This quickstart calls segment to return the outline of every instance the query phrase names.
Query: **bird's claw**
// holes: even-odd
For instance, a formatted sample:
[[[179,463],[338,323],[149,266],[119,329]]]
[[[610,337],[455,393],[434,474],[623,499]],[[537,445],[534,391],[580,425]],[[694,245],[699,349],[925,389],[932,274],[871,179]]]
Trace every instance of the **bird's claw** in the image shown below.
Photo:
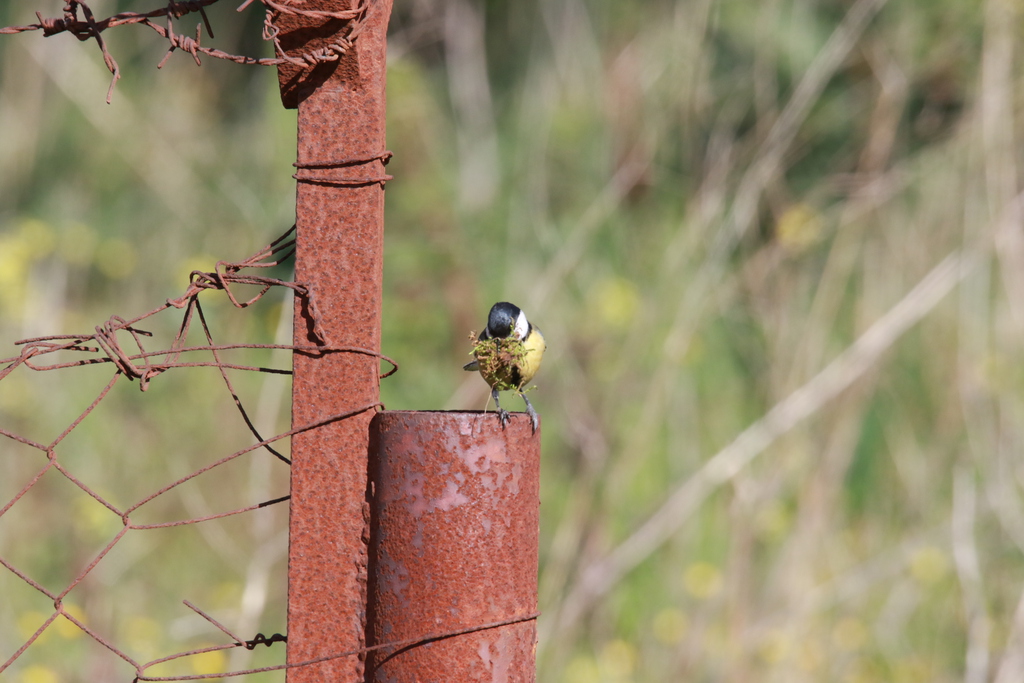
[[[492,388],[492,397],[495,402],[501,427],[504,430],[511,417],[510,413],[501,407],[499,402],[499,398],[497,390]],[[539,417],[529,400],[523,393],[518,394],[524,399],[526,406],[526,411],[530,418],[533,432],[536,433],[539,427]]]
[[[535,433],[539,427],[539,418],[537,413],[525,395],[522,395],[526,405],[526,411],[530,418],[532,426],[533,433]]]

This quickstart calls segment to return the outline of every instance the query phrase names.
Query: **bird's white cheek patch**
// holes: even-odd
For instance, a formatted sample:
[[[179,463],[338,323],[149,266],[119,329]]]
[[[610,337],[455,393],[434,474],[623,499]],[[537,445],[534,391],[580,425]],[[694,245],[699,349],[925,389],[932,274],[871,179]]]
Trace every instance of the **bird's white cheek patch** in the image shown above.
[[[529,324],[525,315],[521,310],[515,323],[515,334],[517,338],[521,340],[525,339],[529,328]]]

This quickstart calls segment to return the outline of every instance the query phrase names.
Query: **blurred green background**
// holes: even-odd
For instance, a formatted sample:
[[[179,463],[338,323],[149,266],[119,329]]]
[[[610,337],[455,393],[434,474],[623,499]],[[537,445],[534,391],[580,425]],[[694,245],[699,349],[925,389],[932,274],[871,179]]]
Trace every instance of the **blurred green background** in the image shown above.
[[[1021,5],[1009,0],[647,0],[397,0],[389,38],[388,147],[395,152],[387,194],[383,350],[403,366],[381,389],[389,409],[482,408],[486,386],[459,369],[492,301],[516,301],[545,333],[550,349],[531,398],[543,417],[540,681],[612,683],[679,681],[1018,681],[1024,679],[1024,371],[1024,243],[1020,215]],[[145,27],[124,27],[104,34],[124,74],[107,106],[108,75],[95,44],[35,33],[0,37],[0,352],[11,357],[16,338],[91,330],[112,315],[135,316],[183,293],[189,271],[249,256],[293,223],[295,114],[280,107],[275,70],[175,55],[157,72],[165,44]],[[189,599],[244,636],[285,630],[286,508],[280,506],[179,530],[132,531],[66,600],[89,625],[141,660],[224,642],[224,636],[180,604]],[[167,372],[144,394],[125,381],[58,448],[59,461],[116,505],[128,505],[180,476],[252,442],[215,370]],[[0,520],[0,557],[58,591],[120,530],[117,518],[51,471]],[[43,442],[53,440],[109,380],[109,367],[34,374],[22,368],[0,383],[0,427]],[[241,507],[287,493],[287,468],[266,454],[256,452],[145,506],[136,521],[168,521]],[[131,679],[132,669],[61,618],[4,675],[20,683]],[[241,313],[213,292],[203,298],[216,342],[272,343],[290,338],[287,300],[279,292]],[[0,570],[0,661],[6,660],[52,612],[52,604],[7,570]],[[233,379],[262,432],[287,429],[289,384],[279,376],[240,374]],[[266,57],[259,6],[237,15],[226,0],[208,10],[221,49]],[[0,501],[8,501],[45,463],[39,450],[0,440]],[[212,672],[281,662],[282,650],[212,654],[153,674]],[[0,4],[0,27],[60,14],[60,0]],[[154,2],[96,2],[97,14],[153,8]],[[168,340],[180,318],[172,311],[146,328]],[[287,353],[239,355],[241,361],[289,366]]]

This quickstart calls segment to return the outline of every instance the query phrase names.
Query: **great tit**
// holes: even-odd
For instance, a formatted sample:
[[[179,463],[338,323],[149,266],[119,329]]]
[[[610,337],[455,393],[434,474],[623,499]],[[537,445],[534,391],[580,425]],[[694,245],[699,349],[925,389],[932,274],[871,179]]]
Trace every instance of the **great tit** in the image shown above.
[[[501,408],[499,401],[499,390],[511,390],[522,396],[535,433],[539,423],[537,413],[523,391],[524,386],[532,379],[540,367],[546,344],[541,331],[530,323],[520,308],[508,302],[497,302],[490,310],[486,327],[476,338],[475,359],[464,366],[465,371],[478,371],[491,388],[491,394],[495,402],[503,429],[510,418],[508,412]],[[521,347],[505,350],[498,346],[487,346],[488,340],[513,340],[521,342]]]

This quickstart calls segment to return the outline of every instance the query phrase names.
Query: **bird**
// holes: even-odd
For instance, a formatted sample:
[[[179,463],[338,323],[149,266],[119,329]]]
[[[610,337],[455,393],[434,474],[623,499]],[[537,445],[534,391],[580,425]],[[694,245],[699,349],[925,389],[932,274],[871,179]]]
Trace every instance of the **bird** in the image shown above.
[[[514,304],[507,302],[498,302],[491,307],[485,329],[478,335],[470,335],[475,342],[473,354],[476,358],[463,366],[465,371],[478,371],[491,388],[491,394],[496,404],[500,422],[503,429],[510,418],[509,413],[499,405],[499,390],[512,390],[524,399],[534,433],[539,425],[538,415],[523,390],[524,386],[533,379],[539,368],[546,348],[546,342],[540,330],[529,322],[524,312]],[[502,343],[506,339],[514,344]]]

